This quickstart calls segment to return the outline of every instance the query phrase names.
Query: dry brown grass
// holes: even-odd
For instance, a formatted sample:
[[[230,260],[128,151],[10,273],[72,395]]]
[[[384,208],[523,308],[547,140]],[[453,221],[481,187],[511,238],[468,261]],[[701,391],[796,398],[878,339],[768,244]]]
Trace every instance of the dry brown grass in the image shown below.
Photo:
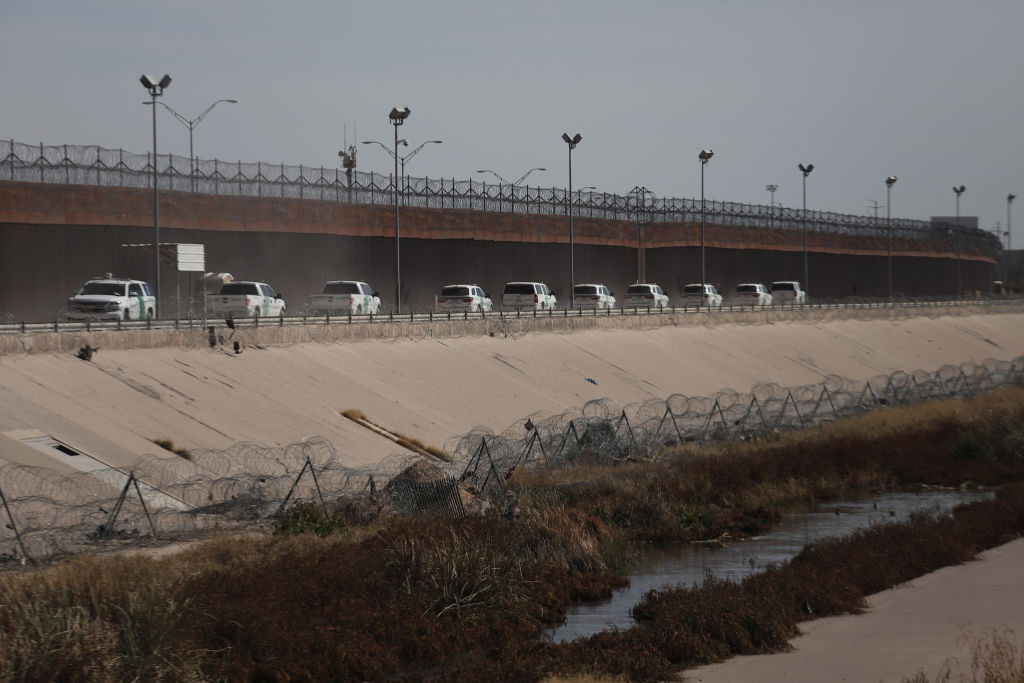
[[[183,458],[190,461],[195,460],[193,455],[187,448],[176,447],[172,441],[168,439],[151,439],[154,444]]]
[[[960,639],[969,645],[971,656],[967,671],[963,671],[963,665],[955,658],[947,659],[934,679],[929,679],[924,670],[919,670],[913,677],[902,679],[902,683],[1024,683],[1024,644],[1013,630],[1007,629],[1002,631],[994,630],[987,630],[981,633],[965,632]]]
[[[361,410],[355,409],[348,409],[343,411],[342,410],[342,415],[347,418],[357,422],[366,419],[365,414]]]
[[[180,561],[169,564],[142,557],[96,559],[85,555],[64,566],[26,577],[10,575],[0,577],[0,622],[4,638],[0,638],[0,679],[13,681],[56,680],[114,681],[132,679],[162,681],[203,681],[200,669],[204,658],[201,650],[179,646],[187,640],[193,611],[188,598],[177,593],[173,586],[182,578]]]
[[[431,456],[447,462],[451,462],[451,457],[441,449],[424,444],[420,439],[403,434],[399,432],[395,432],[372,421],[359,409],[348,409],[342,412],[343,416],[364,426],[368,424],[393,437],[396,443],[407,449],[422,455]]]

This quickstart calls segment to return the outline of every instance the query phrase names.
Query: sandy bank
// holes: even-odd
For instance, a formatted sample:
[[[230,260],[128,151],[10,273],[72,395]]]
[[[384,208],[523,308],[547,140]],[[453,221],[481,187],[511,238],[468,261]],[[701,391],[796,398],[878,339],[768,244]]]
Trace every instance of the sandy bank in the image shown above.
[[[1024,538],[982,553],[976,561],[939,570],[869,598],[866,614],[826,618],[801,624],[802,635],[792,641],[793,650],[787,653],[733,658],[723,663],[686,671],[684,680],[705,683],[820,683],[853,681],[897,683],[922,669],[934,681],[947,658],[957,658],[952,671],[970,673],[971,643],[994,632],[1015,631],[1011,636],[1019,649],[1024,641],[1024,582],[1021,578],[1021,568],[1024,564]]]

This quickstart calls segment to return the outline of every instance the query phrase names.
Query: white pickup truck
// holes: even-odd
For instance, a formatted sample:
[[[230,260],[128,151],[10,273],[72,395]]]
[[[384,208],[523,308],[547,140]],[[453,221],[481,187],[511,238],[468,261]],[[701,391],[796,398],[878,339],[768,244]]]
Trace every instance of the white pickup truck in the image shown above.
[[[219,292],[209,300],[207,309],[209,317],[222,317],[226,319],[242,318],[277,317],[285,311],[285,302],[277,292],[268,284],[248,281],[231,281],[223,284]]]
[[[67,309],[67,319],[72,320],[142,320],[154,317],[156,300],[149,283],[137,280],[122,278],[114,278],[109,274],[104,278],[97,278],[89,281],[68,300]]]
[[[338,280],[326,282],[322,293],[310,295],[310,308],[313,315],[336,314],[378,314],[381,304],[379,295],[367,282]]]

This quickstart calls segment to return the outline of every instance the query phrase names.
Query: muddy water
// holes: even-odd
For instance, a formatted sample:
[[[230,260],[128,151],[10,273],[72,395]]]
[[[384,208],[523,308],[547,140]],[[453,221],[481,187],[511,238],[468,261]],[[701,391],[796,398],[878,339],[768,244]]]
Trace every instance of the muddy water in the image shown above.
[[[609,601],[578,606],[569,611],[565,624],[548,632],[547,637],[556,642],[568,641],[613,627],[623,629],[635,625],[629,612],[646,591],[667,586],[698,586],[710,572],[715,578],[738,581],[772,563],[780,563],[798,554],[804,546],[819,539],[845,535],[874,524],[906,520],[912,512],[930,510],[945,511],[964,503],[993,498],[992,492],[925,491],[920,493],[896,493],[825,505],[811,511],[786,515],[768,534],[741,542],[729,542],[725,547],[692,545],[669,551],[650,551],[629,577],[630,585],[616,593]]]

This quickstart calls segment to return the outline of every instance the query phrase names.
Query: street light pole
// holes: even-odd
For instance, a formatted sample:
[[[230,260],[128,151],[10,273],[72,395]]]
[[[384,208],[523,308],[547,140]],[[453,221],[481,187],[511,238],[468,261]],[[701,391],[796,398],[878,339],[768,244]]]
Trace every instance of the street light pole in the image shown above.
[[[802,212],[803,234],[804,279],[803,286],[804,290],[809,296],[809,273],[808,256],[807,233],[807,218],[806,213],[807,209],[806,194],[806,184],[808,175],[813,171],[815,165],[799,163],[798,168],[802,172],[803,180],[803,207]]]
[[[885,179],[887,196],[887,221],[888,243],[888,297],[891,303],[893,299],[893,280],[892,257],[892,235],[891,212],[891,191],[892,187],[897,181],[897,177],[893,175]]]
[[[956,223],[955,227],[956,233],[956,248],[957,292],[956,297],[960,298],[963,292],[962,287],[961,262],[960,208],[960,196],[966,189],[964,185],[960,185],[952,188],[956,195]]]
[[[400,229],[399,206],[398,177],[398,146],[399,142],[398,133],[398,127],[402,125],[412,111],[407,107],[394,107],[389,114],[389,118],[394,128],[394,201],[395,223],[395,297],[396,313],[400,313],[401,309],[400,278]]]
[[[1011,222],[1011,203],[1017,197],[1013,192],[1007,195],[1007,246],[1006,248],[1008,252],[1011,248],[1012,231]]]
[[[569,219],[570,257],[570,283],[569,292],[570,308],[574,308],[574,236],[572,202],[572,151],[582,139],[582,135],[577,133],[571,138],[567,133],[563,133],[562,137],[563,141],[567,143],[569,152],[568,165],[568,190],[566,196],[567,211]]]
[[[778,189],[778,184],[767,184],[766,189],[770,194],[770,227],[774,228],[774,209],[775,205],[774,198],[774,194]]]
[[[637,278],[636,282],[640,283],[644,281],[644,277],[642,263],[642,230],[645,223],[646,217],[641,221],[640,212],[646,214],[645,198],[648,193],[654,198],[653,192],[642,186],[635,186],[630,192],[638,194],[640,201],[640,211],[637,218]]]
[[[194,129],[212,110],[218,104],[223,102],[234,103],[238,101],[234,99],[219,99],[210,105],[199,115],[194,119],[187,119],[168,105],[162,102],[157,102],[170,112],[179,121],[188,128],[189,134],[191,192],[196,192],[195,175],[195,160],[193,140],[193,135]]]
[[[514,182],[509,182],[498,173],[490,169],[483,169],[475,171],[479,174],[490,173],[499,179],[499,212],[500,210],[500,184],[502,183],[510,185],[510,213],[514,213],[515,188],[527,178],[533,171],[546,171],[547,169],[543,167],[536,167],[529,170],[521,176]]]
[[[140,82],[149,92],[151,96],[152,114],[153,144],[153,190],[154,240],[155,262],[155,290],[156,300],[154,317],[158,318],[160,314],[160,246],[159,223],[159,201],[157,163],[157,126],[156,109],[157,97],[162,96],[164,89],[170,85],[172,78],[166,74],[158,82],[154,82],[150,76],[144,74],[139,78]]]
[[[708,162],[713,156],[713,151],[709,149],[705,149],[700,152],[698,157],[701,165],[701,218],[700,241],[700,281],[702,288],[707,284],[705,266],[705,227],[706,217],[705,200],[704,177],[704,169]]]

